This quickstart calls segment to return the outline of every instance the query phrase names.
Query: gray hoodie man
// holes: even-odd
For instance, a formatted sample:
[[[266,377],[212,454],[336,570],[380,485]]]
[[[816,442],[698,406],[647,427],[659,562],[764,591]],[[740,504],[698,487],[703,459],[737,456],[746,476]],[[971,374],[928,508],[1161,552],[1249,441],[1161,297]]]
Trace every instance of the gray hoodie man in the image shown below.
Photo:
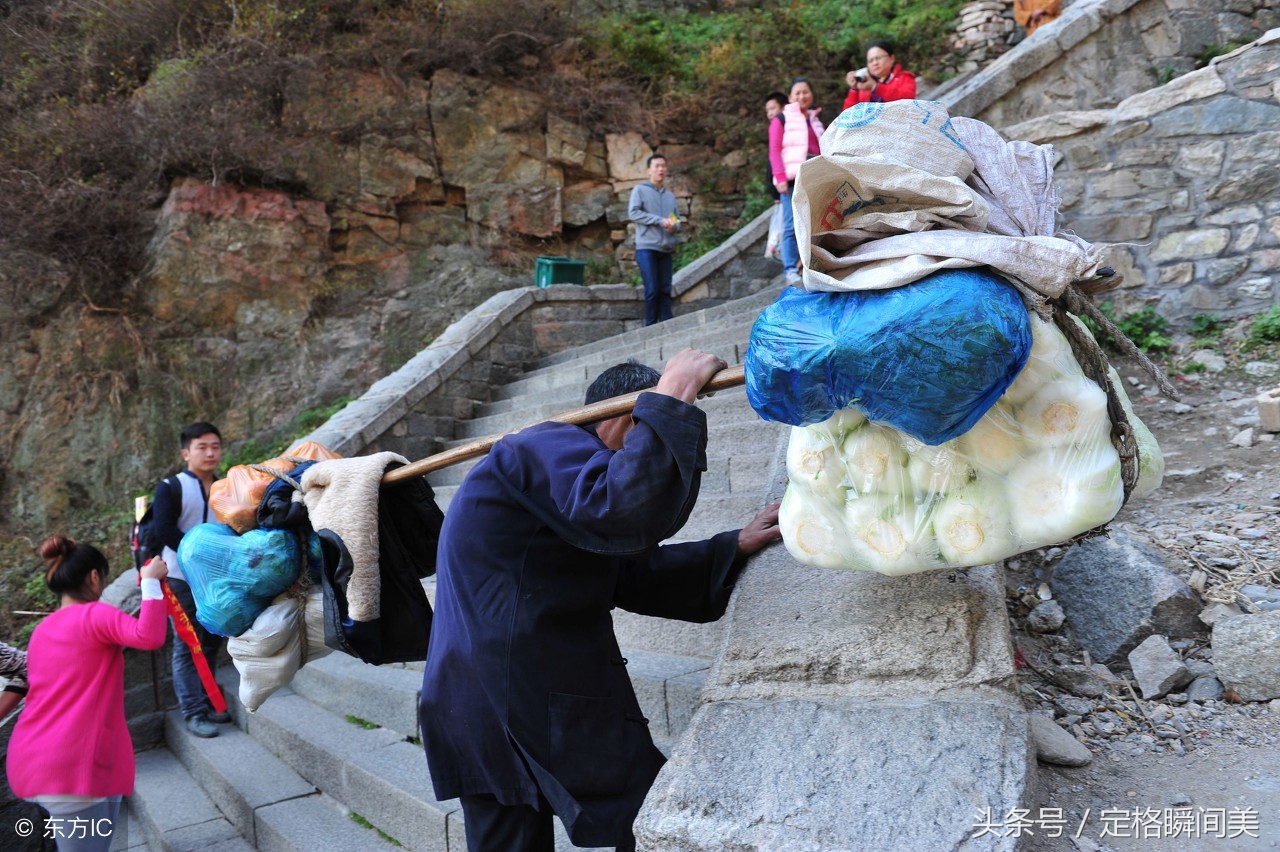
[[[665,188],[667,166],[665,158],[660,154],[654,154],[647,161],[649,180],[633,188],[628,209],[630,219],[636,223],[636,261],[644,283],[645,299],[645,326],[672,318],[673,251],[680,240],[677,236],[681,225],[676,213],[676,199],[672,192]]]

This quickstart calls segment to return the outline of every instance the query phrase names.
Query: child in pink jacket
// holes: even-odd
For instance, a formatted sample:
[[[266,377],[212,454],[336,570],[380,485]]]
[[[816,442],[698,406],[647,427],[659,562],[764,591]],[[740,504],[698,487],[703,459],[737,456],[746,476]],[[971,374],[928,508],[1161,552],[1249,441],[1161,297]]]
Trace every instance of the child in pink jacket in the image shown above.
[[[121,799],[133,791],[135,770],[133,749],[124,714],[123,646],[149,650],[161,647],[166,635],[165,608],[159,580],[168,572],[164,561],[155,558],[141,568],[142,604],[138,620],[98,600],[107,582],[108,564],[100,550],[58,535],[44,541],[39,552],[49,565],[45,583],[61,598],[59,609],[44,619],[33,632],[27,653],[29,690],[24,707],[12,735],[7,758],[8,782],[16,795],[42,805],[51,815],[45,829],[54,836],[59,850],[108,850]]]

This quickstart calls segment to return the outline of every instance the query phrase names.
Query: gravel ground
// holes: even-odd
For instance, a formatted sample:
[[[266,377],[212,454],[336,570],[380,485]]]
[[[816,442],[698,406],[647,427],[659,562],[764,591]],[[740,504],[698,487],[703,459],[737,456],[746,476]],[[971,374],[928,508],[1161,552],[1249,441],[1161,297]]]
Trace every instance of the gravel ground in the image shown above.
[[[1093,760],[1084,768],[1038,765],[1039,798],[1024,819],[1032,834],[1023,836],[1022,848],[1037,850],[1280,850],[1280,701],[1239,704],[1229,692],[1219,700],[1196,701],[1177,694],[1157,700],[1141,700],[1125,683],[1132,673],[1113,666],[1118,679],[1100,696],[1072,695],[1045,676],[1056,666],[1092,663],[1072,638],[1069,624],[1054,633],[1039,634],[1026,629],[1027,606],[1019,600],[1048,576],[1062,549],[1054,548],[1008,561],[1007,570],[1014,641],[1028,665],[1020,670],[1020,689],[1029,710],[1050,714],[1088,748]],[[1156,547],[1171,570],[1200,592],[1205,601],[1239,601],[1239,588],[1250,583],[1280,589],[1280,437],[1259,430],[1255,395],[1280,385],[1280,365],[1232,357],[1221,372],[1202,372],[1174,378],[1183,398],[1177,402],[1160,397],[1138,367],[1120,366],[1136,411],[1159,440],[1168,465],[1164,485],[1152,495],[1125,507],[1111,526]],[[1207,638],[1172,643],[1188,664],[1208,671],[1213,651]],[[1018,833],[1004,815],[997,815],[997,831]]]

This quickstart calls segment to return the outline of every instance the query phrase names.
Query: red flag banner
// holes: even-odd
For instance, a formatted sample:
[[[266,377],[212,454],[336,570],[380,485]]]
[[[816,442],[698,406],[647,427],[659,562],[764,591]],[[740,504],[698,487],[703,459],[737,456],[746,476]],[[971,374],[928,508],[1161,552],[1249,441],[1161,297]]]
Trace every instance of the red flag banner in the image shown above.
[[[178,638],[188,646],[201,681],[216,713],[226,712],[227,706],[225,699],[216,682],[210,662],[206,657],[187,614],[173,592],[167,580],[162,578],[161,582],[167,608],[173,620]]]

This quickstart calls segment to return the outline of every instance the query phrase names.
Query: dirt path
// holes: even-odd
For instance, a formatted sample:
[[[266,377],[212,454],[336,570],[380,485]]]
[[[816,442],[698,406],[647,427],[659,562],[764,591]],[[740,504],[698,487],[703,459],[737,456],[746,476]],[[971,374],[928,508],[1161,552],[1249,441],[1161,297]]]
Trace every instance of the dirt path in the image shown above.
[[[1028,817],[1036,836],[1023,839],[1024,848],[1035,850],[1280,850],[1280,702],[1242,704],[1225,701],[1137,701],[1122,693],[1119,700],[1100,702],[1129,711],[1095,713],[1085,742],[1094,756],[1091,764],[1078,769],[1039,765],[1040,798]],[[1202,373],[1176,381],[1184,396],[1180,403],[1158,397],[1149,380],[1133,367],[1121,370],[1138,414],[1158,438],[1167,462],[1166,482],[1154,495],[1126,507],[1112,526],[1156,546],[1172,571],[1188,581],[1197,567],[1205,570],[1205,596],[1231,598],[1231,590],[1246,580],[1280,587],[1280,439],[1257,429],[1255,395],[1280,383],[1276,366],[1237,364],[1221,374]],[[1026,668],[1020,682],[1029,707],[1044,709],[1043,681]],[[1187,732],[1171,740],[1148,720],[1179,720]],[[1182,650],[1186,657],[1211,661],[1212,646],[1194,642]],[[1081,663],[1067,628],[1056,650]],[[1036,642],[1014,618],[1015,640]],[[1061,808],[1061,836],[1051,839],[1055,810]],[[1253,426],[1253,440],[1247,447],[1240,433]],[[1011,585],[1020,579],[1011,569]]]

